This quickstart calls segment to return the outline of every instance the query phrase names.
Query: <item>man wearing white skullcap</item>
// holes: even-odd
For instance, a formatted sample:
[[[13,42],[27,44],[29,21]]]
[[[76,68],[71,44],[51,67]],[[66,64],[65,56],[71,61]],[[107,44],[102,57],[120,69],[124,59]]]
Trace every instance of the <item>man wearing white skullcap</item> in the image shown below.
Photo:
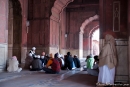
[[[35,58],[35,53],[36,47],[32,47],[32,50],[29,51],[29,54],[32,54],[32,57]]]

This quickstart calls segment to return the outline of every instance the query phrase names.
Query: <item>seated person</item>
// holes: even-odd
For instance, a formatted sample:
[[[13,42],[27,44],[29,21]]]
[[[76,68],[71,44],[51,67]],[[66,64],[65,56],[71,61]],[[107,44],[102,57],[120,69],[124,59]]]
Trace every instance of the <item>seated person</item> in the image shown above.
[[[35,56],[37,55],[35,55],[34,61],[33,59],[31,66],[33,67],[31,67],[31,71],[37,71],[42,70],[43,66],[42,65],[42,61],[40,59],[40,55]]]
[[[98,64],[99,61],[98,56],[94,56],[95,64],[93,65],[93,69],[87,69],[88,74],[95,76],[98,76],[99,71]]]
[[[45,59],[47,59],[45,55],[45,52],[42,52],[42,57],[41,55],[40,59],[42,62],[43,68],[45,66],[45,62],[48,60]]]
[[[63,65],[61,67],[62,70],[66,70],[67,69],[65,61],[67,56],[68,55],[64,55],[64,58],[62,55],[61,59],[63,60]]]
[[[13,57],[9,59],[9,61],[7,69],[8,72],[19,72],[23,69],[18,67],[19,63],[16,56],[13,56]]]
[[[51,58],[48,62],[46,66],[47,67],[45,67],[42,69],[46,72],[44,73],[53,74],[58,74],[60,71],[60,64],[58,60],[58,54],[57,52],[54,56],[54,58]],[[51,68],[48,67],[51,66]]]
[[[35,58],[35,52],[36,48],[34,47],[33,46],[32,50],[29,51],[29,55],[31,53],[33,58]]]
[[[64,59],[62,55],[58,53],[58,60],[60,64],[61,69],[64,67],[65,63],[64,64]]]
[[[75,66],[76,68],[80,68],[81,67],[79,57],[78,59],[77,55],[74,55],[73,62],[74,60]]]
[[[90,54],[88,59],[87,60],[87,69],[93,69],[94,59],[92,55],[93,54]]]
[[[65,67],[66,69],[69,68],[67,69],[72,70],[73,66],[73,58],[71,56],[70,52],[67,52],[67,55],[65,59]]]
[[[29,54],[25,60],[25,67],[23,68],[27,69],[30,69],[30,66],[33,60],[32,54],[30,52]]]
[[[46,65],[50,58],[50,55],[48,54],[45,55],[45,60],[44,65]]]

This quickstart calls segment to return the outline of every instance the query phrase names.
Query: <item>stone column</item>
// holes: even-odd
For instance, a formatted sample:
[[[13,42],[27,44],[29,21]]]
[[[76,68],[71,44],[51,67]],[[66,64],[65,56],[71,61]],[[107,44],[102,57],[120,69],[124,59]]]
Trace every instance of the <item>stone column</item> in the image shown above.
[[[90,36],[90,37],[90,54],[93,54],[93,44],[92,41],[93,43],[92,36]]]
[[[128,0],[128,23],[127,21],[128,25],[129,35],[128,48],[128,52],[130,52],[130,7],[129,3],[130,5],[130,0]],[[129,71],[129,85],[130,83],[130,53],[128,53],[128,57],[129,61],[128,63]]]
[[[83,32],[80,32],[79,35],[79,58],[83,58]]]

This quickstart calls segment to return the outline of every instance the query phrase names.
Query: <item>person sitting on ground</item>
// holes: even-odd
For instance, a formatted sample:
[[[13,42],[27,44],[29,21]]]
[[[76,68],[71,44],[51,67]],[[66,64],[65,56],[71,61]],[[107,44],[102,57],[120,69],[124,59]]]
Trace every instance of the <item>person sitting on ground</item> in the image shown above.
[[[48,60],[47,59],[45,55],[45,52],[42,52],[42,57],[41,55],[40,59],[42,62],[43,68],[45,66]]]
[[[50,55],[46,54],[45,55],[45,59],[44,57],[45,61],[44,60],[44,65],[45,67],[50,58]]]
[[[70,70],[72,70],[73,66],[73,58],[71,57],[71,53],[69,52],[67,52],[67,55],[65,59],[65,67],[69,69]]]
[[[78,59],[77,55],[74,55],[73,62],[74,60],[75,66],[76,68],[80,68],[81,67],[79,57]]]
[[[88,59],[87,60],[87,69],[93,69],[94,59],[92,54],[90,54]]]
[[[32,54],[30,52],[29,54],[25,60],[25,67],[23,68],[27,69],[30,69],[30,66],[33,60]]]
[[[32,66],[31,69],[32,67],[31,71],[38,71],[42,70],[43,66],[42,65],[42,61],[40,59],[40,55],[35,56],[37,55],[35,55],[34,61],[33,59],[31,66]]]
[[[35,58],[35,53],[36,47],[32,47],[32,50],[29,51],[29,55],[31,53],[33,58]]]
[[[94,61],[95,59],[94,63],[95,62],[93,66],[93,69],[87,69],[88,74],[95,76],[98,76],[99,72],[98,64],[99,62],[98,56],[94,56]]]
[[[57,52],[54,56],[54,58],[51,58],[48,62],[45,68],[44,66],[43,69],[45,72],[45,73],[52,74],[58,74],[60,71],[60,64],[58,60],[58,54]],[[51,68],[48,67],[51,66]]]
[[[60,63],[61,69],[64,69],[65,64],[64,60],[63,55],[58,53],[58,59]]]
[[[9,61],[7,69],[8,72],[19,72],[23,69],[18,67],[19,65],[19,63],[16,56],[13,56],[13,57],[9,59]]]

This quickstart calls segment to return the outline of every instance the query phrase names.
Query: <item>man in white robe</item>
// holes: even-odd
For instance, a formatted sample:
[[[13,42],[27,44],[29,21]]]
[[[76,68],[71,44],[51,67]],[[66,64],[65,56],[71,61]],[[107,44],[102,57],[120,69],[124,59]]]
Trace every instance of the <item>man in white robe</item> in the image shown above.
[[[32,47],[32,50],[29,51],[29,54],[32,54],[32,57],[35,58],[35,53],[36,47]]]
[[[105,37],[105,44],[100,53],[98,59],[99,57],[99,72],[98,79],[98,83],[103,84],[112,84],[110,85],[114,84],[115,73],[115,69],[117,62],[117,53],[116,52],[115,41],[113,36],[107,34]]]
[[[16,56],[13,56],[13,57],[9,59],[9,63],[7,69],[8,72],[19,72],[23,69],[18,67],[19,63]]]

